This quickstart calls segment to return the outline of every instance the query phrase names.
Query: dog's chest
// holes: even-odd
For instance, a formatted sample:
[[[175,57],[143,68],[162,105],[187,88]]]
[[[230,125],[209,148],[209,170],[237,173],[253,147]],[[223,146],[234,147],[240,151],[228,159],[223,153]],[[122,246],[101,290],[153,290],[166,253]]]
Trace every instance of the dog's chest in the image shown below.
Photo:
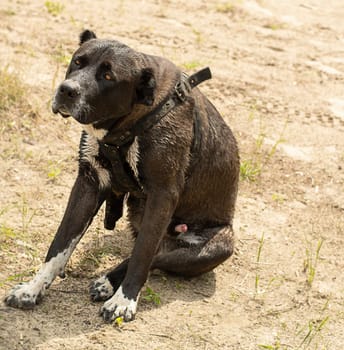
[[[86,133],[86,134],[83,138],[80,147],[81,158],[88,161],[97,171],[99,176],[102,169],[102,165],[96,160],[100,153],[100,149],[99,142],[107,135],[108,131],[104,129],[96,129],[91,125],[87,125],[83,127]],[[136,180],[140,179],[139,178],[138,166],[139,158],[139,147],[138,136],[134,140],[128,149],[126,155],[126,160],[135,176]]]

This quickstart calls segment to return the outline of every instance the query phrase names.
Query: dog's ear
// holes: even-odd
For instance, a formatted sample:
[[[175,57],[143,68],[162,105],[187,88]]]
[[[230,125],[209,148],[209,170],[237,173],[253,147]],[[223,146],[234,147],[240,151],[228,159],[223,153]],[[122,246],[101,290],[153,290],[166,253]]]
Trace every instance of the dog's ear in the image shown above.
[[[93,39],[94,39],[96,38],[96,34],[92,31],[88,30],[84,30],[80,35],[80,42],[79,44],[81,45],[87,41]]]
[[[153,71],[151,68],[145,68],[141,70],[140,75],[139,81],[136,90],[136,103],[147,105],[149,106],[153,105],[154,101],[154,93],[156,85],[156,83]]]

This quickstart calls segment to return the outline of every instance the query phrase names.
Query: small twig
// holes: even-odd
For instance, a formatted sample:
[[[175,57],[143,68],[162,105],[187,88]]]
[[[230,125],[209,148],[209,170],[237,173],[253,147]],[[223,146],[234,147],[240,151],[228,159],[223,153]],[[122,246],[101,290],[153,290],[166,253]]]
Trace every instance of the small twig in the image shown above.
[[[306,4],[301,3],[299,6],[307,9],[312,10],[317,9],[315,8],[317,7]]]
[[[166,338],[171,340],[175,340],[175,338],[169,335],[165,334],[152,333],[148,333],[148,335],[159,337]]]
[[[148,335],[157,337],[166,338],[172,340],[176,340],[175,338],[169,335],[161,333],[151,333],[137,332],[137,330],[135,329],[126,329],[127,331],[131,331],[136,333],[137,334],[142,335],[146,337]]]

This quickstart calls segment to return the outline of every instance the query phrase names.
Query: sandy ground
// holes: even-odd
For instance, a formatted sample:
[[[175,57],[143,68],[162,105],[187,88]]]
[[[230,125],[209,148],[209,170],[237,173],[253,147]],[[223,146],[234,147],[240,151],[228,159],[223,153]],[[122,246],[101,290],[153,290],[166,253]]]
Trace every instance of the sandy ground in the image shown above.
[[[190,73],[209,64],[215,77],[200,87],[211,99],[231,126],[239,142],[243,167],[235,224],[237,242],[235,255],[213,272],[196,279],[187,280],[159,273],[152,274],[147,283],[161,302],[157,305],[143,292],[136,320],[119,326],[104,324],[98,313],[100,305],[89,301],[88,283],[129,254],[132,243],[123,220],[114,233],[103,230],[101,212],[69,262],[66,279],[55,281],[42,304],[32,311],[23,311],[0,306],[0,349],[71,349],[75,350],[136,349],[328,349],[342,349],[344,345],[344,237],[344,9],[343,0],[177,1],[158,0],[106,1],[62,1],[57,2],[1,0],[0,5],[0,68],[20,80],[25,87],[23,98],[30,103],[0,113],[0,183],[1,191],[0,214],[0,299],[19,281],[26,280],[38,269],[61,218],[77,168],[76,160],[80,128],[75,122],[52,115],[49,106],[53,89],[63,77],[67,62],[77,45],[79,32],[84,28],[91,28],[101,37],[115,38],[141,51],[167,57]],[[64,5],[54,11],[51,5]]]

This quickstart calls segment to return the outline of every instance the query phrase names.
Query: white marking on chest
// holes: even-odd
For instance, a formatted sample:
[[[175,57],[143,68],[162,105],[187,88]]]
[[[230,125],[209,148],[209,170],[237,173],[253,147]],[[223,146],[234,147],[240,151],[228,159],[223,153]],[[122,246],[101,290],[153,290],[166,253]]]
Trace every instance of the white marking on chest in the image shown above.
[[[139,156],[139,146],[138,139],[139,138],[135,137],[134,141],[129,148],[126,159],[133,171],[137,180],[138,180],[139,176],[138,168]]]
[[[99,147],[98,140],[101,140],[107,134],[107,130],[101,129],[96,129],[91,125],[87,125],[83,127],[86,132],[86,134],[81,146],[81,159],[86,161],[90,163],[92,167],[96,170],[101,188],[109,187],[111,183],[110,178],[110,172],[106,169],[100,165],[96,158],[99,154]]]
[[[106,135],[108,131],[104,129],[96,129],[91,125],[87,125],[83,127],[87,134],[85,141],[82,146],[82,151],[83,159],[88,161],[96,170],[98,175],[101,187],[108,187],[110,184],[110,175],[109,171],[101,167],[95,158],[99,153],[99,147],[98,140],[102,140]],[[138,163],[139,161],[139,146],[138,139],[136,136],[134,140],[130,146],[127,153],[126,159],[132,169],[137,180],[139,179]]]
[[[94,136],[97,140],[101,140],[105,137],[108,132],[108,130],[102,129],[98,129],[94,128],[91,124],[87,125],[84,125],[84,130],[90,135]]]

